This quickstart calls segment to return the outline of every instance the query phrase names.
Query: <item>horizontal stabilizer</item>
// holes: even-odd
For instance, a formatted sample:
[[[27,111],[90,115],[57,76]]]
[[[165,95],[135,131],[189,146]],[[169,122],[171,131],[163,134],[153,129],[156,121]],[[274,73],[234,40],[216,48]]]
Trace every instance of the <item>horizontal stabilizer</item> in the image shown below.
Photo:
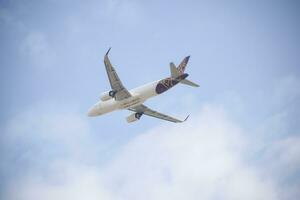
[[[186,79],[184,79],[180,81],[180,83],[188,85],[194,87],[199,87],[199,85],[195,83],[193,83],[193,82]]]

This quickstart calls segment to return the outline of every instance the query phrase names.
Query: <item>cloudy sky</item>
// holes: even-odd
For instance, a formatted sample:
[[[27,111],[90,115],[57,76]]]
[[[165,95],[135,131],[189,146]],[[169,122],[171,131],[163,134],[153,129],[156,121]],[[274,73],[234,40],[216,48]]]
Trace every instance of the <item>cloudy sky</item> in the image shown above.
[[[296,1],[192,1],[90,0],[86,1],[56,0],[1,0],[0,5],[0,86],[1,90],[0,137],[0,198],[9,200],[74,199],[130,200],[135,199],[157,200],[170,199],[212,200],[223,199],[299,199],[300,193],[300,102],[300,13],[300,4]],[[111,46],[110,58],[125,86],[129,89],[151,81],[169,76],[169,62],[179,63],[184,56],[191,55],[187,70],[190,79],[200,84],[200,89],[179,85],[161,96],[145,103],[153,109],[181,118],[191,113],[189,120],[182,124],[174,124],[144,116],[137,123],[127,124],[125,119],[129,111],[116,112],[96,118],[87,118],[87,111],[99,98],[101,93],[110,89],[103,63],[103,55]]]

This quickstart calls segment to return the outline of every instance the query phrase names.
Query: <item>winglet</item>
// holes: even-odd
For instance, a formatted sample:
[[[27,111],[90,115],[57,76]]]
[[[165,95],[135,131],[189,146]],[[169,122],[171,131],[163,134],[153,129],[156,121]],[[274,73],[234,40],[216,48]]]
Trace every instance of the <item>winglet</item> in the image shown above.
[[[189,115],[182,121],[178,121],[179,123],[183,123],[184,122],[188,120],[186,119],[188,119],[190,115]]]
[[[183,122],[184,122],[188,119],[190,115],[188,115]]]
[[[109,52],[111,49],[111,47],[110,47],[105,55],[107,56]]]

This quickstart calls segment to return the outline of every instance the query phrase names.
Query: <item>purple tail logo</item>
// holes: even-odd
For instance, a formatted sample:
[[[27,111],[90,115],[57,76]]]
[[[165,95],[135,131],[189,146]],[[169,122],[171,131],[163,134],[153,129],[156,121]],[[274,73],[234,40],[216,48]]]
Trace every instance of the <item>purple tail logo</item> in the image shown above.
[[[177,69],[178,69],[179,73],[182,74],[184,73],[186,67],[189,60],[190,56],[188,56],[184,58],[180,64]]]

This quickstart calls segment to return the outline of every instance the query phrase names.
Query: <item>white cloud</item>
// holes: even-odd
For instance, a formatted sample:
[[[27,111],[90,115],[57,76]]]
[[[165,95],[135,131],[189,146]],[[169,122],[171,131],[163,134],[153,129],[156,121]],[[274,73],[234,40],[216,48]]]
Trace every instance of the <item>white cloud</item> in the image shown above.
[[[1,8],[0,11],[0,21],[8,24],[12,23],[13,20],[12,17],[6,9]]]
[[[1,7],[0,10],[0,22],[11,27],[13,29],[15,29],[19,31],[23,31],[25,28],[25,24],[24,26],[23,22],[16,18],[16,17],[9,9]]]
[[[268,144],[266,144],[263,150],[264,151],[263,158],[263,163],[267,169],[266,172],[271,175],[274,174],[279,174],[281,175],[275,178],[282,179],[282,180],[292,178],[293,175],[299,173],[300,159],[300,139],[299,135],[293,135],[280,139],[273,140]]]
[[[12,183],[7,193],[6,199],[19,199],[30,200],[38,199],[53,200],[51,199],[62,200],[70,199],[74,200],[85,199],[95,200],[100,198],[101,199],[109,200],[111,195],[108,192],[101,181],[98,171],[92,168],[86,166],[82,166],[78,163],[64,163],[57,166],[56,165],[58,174],[64,174],[64,176],[59,180],[51,181],[51,177],[46,178],[42,177],[37,174],[33,176],[27,177],[16,182]],[[57,178],[57,174],[52,174],[51,176]]]
[[[9,122],[7,124],[4,132],[1,136],[2,162],[0,166],[2,176],[10,174],[8,180],[1,180],[5,182],[3,189],[4,189],[3,199],[83,199],[83,197],[90,199],[96,199],[100,196],[108,199],[109,195],[101,185],[100,172],[94,167],[88,164],[97,161],[97,149],[101,144],[101,140],[96,143],[92,140],[86,117],[72,111],[70,112],[68,108],[63,108],[57,105],[45,104],[30,108],[29,110],[21,113]]]
[[[43,107],[38,106],[34,108],[30,108],[29,110],[19,114],[12,120],[7,124],[6,131],[6,139],[12,143],[20,141],[24,143],[44,142],[53,143],[58,143],[63,145],[68,148],[71,148],[71,152],[78,151],[77,147],[88,138],[89,128],[87,121],[83,117],[73,112],[67,111],[61,108],[61,112],[54,112],[54,109],[60,108],[46,104],[42,106]]]
[[[134,25],[138,24],[143,16],[143,12],[141,10],[142,8],[138,1],[130,0],[121,0],[123,1],[117,0],[107,0],[109,1],[105,1],[105,7],[104,11],[106,19],[107,18],[111,18],[115,19],[118,24],[126,26],[130,25]]]
[[[164,127],[153,130],[133,140],[125,147],[117,158],[112,163],[105,172],[106,176],[106,180],[110,183],[111,191],[117,191],[117,199],[210,199],[276,199],[276,190],[270,181],[266,180],[266,177],[261,176],[258,170],[247,163],[242,156],[246,155],[243,152],[247,150],[245,139],[240,128],[228,120],[222,109],[209,106],[203,109],[199,117],[182,126]]]
[[[286,107],[290,104],[296,103],[295,100],[298,100],[300,96],[300,83],[299,79],[295,76],[294,75],[290,75],[283,78],[278,81],[279,82],[274,89],[272,97],[274,102],[273,101],[274,106],[281,108],[282,107]]]
[[[37,170],[33,166],[26,175],[14,177],[6,191],[5,199],[110,199],[114,200],[119,199],[200,199],[276,199],[276,188],[268,178],[261,175],[260,170],[247,163],[244,153],[250,149],[243,131],[237,125],[230,121],[221,107],[211,106],[205,106],[201,111],[200,115],[183,124],[177,125],[166,124],[162,127],[158,127],[140,135],[135,138],[122,148],[115,158],[104,167],[99,167],[96,162],[92,164],[84,158],[98,156],[89,153],[93,151],[93,144],[83,140],[92,140],[89,137],[90,131],[84,119],[78,116],[69,114],[43,114],[34,122],[32,118],[41,110],[20,117],[11,124],[9,131],[14,137],[13,141],[20,140],[30,141],[40,137],[39,142],[43,144],[52,141],[57,141],[67,148],[71,146],[70,152],[77,152],[77,149],[85,149],[85,153],[74,157],[72,153],[62,157],[58,156],[52,159],[48,158],[42,169]],[[35,152],[39,155],[48,156],[47,153]],[[44,147],[49,149],[49,144]]]
[[[14,35],[13,40],[22,39],[19,45],[19,53],[24,59],[29,61],[30,64],[38,69],[46,69],[52,67],[56,62],[57,56],[55,50],[51,44],[48,36],[45,32],[37,30],[38,29],[33,29],[25,19],[23,15],[23,19],[17,11],[22,11],[26,13],[28,8],[26,8],[20,3],[18,9],[14,8],[0,8],[0,22],[9,27],[9,30],[5,31]],[[39,27],[36,23],[33,27]],[[18,55],[14,55],[14,57],[18,58]],[[16,35],[21,35],[18,37],[14,36]]]
[[[212,104],[203,106],[198,115],[194,115],[186,123],[178,124],[163,123],[163,126],[156,127],[133,138],[129,142],[119,149],[118,153],[101,167],[98,162],[103,153],[98,149],[102,142],[94,139],[86,117],[76,112],[69,112],[56,106],[35,107],[11,120],[2,136],[1,146],[8,154],[4,160],[6,164],[1,169],[15,168],[19,163],[22,167],[23,173],[11,175],[5,185],[4,199],[18,199],[22,200],[47,199],[106,199],[110,200],[129,199],[187,199],[191,200],[196,199],[297,199],[299,182],[294,176],[299,175],[300,153],[300,138],[298,134],[280,134],[289,128],[290,108],[274,113],[257,128],[246,129],[238,124],[229,117],[226,108]]]
[[[53,67],[55,65],[55,61],[57,57],[56,53],[50,44],[47,37],[44,33],[37,31],[30,31],[26,36],[23,41],[20,47],[21,56],[22,55],[30,61],[32,65],[38,69],[45,69]]]

